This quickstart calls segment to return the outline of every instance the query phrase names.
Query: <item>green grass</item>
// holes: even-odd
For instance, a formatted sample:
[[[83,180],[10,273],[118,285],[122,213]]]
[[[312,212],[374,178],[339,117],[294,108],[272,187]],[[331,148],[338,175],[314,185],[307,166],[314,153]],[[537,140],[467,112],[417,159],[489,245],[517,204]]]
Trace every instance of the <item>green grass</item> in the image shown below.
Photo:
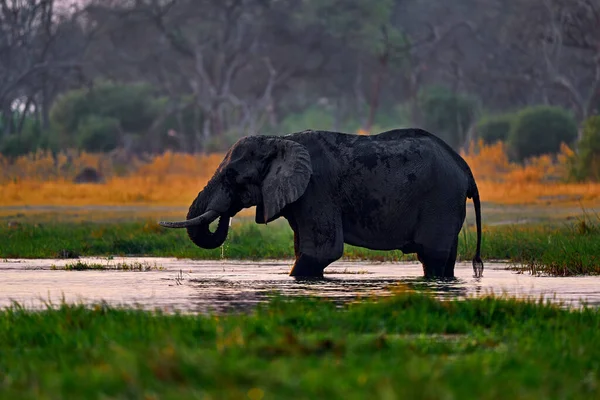
[[[97,263],[90,263],[79,261],[72,263],[68,263],[61,267],[54,265],[50,266],[52,270],[82,271],[89,270],[107,270],[130,271],[136,271],[140,272],[164,270],[165,268],[155,263],[153,264],[146,262],[135,262],[129,263],[125,262],[119,263],[111,263],[109,258],[105,264]]]
[[[274,259],[293,258],[293,233],[283,220],[265,226],[247,222],[234,224],[223,247],[212,250],[198,249],[188,238],[185,230],[171,230],[159,227],[154,221],[100,223],[86,222],[50,222],[42,224],[22,223],[10,226],[3,224],[0,228],[1,245],[0,258],[75,258],[79,256],[143,255],[201,259]],[[484,260],[509,260],[518,269],[561,276],[584,274],[600,274],[600,225],[589,217],[569,224],[521,225],[490,227],[484,231],[482,254]],[[344,254],[345,259],[385,261],[416,260],[414,255],[404,255],[399,251],[375,251],[347,245]],[[476,236],[473,229],[466,229],[460,234],[458,260],[471,260],[475,250]]]
[[[401,398],[420,399],[591,399],[600,397],[600,313],[598,309],[567,310],[541,303],[493,298],[440,302],[424,294],[400,293],[393,297],[341,306],[325,300],[276,298],[249,314],[217,316],[168,315],[138,310],[114,309],[101,305],[89,308],[65,305],[40,312],[27,311],[16,305],[0,312],[0,398],[15,399],[104,398],[175,399],[186,398],[263,399],[283,398],[306,399],[324,398],[331,399]]]

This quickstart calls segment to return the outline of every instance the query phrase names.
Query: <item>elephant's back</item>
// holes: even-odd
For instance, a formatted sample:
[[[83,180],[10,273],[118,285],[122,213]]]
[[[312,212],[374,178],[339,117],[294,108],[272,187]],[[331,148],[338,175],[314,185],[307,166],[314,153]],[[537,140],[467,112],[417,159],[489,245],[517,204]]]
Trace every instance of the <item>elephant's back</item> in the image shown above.
[[[401,135],[392,140],[387,138],[381,141],[376,140],[376,135],[370,143],[366,141],[357,142],[353,149],[353,156],[348,163],[347,179],[354,187],[347,191],[351,197],[366,190],[358,187],[364,188],[390,204],[388,206],[410,209],[416,207],[428,197],[442,197],[451,202],[464,202],[470,188],[470,177],[457,160],[455,155],[436,140],[426,135]]]
[[[449,145],[443,140],[437,136],[425,130],[417,128],[407,128],[405,129],[397,129],[386,131],[374,136],[379,141],[386,143],[416,140],[423,144],[425,147],[429,148],[432,153],[439,154],[441,159],[454,162],[459,170],[463,171],[470,180],[474,180],[471,169],[465,160]]]
[[[439,137],[422,129],[396,129],[373,136],[374,140],[384,147],[401,160],[404,160],[404,156],[408,156],[408,161],[412,160],[417,167],[430,168],[430,173],[451,178],[469,181],[473,177],[470,168],[464,159],[450,146]],[[412,156],[416,154],[418,158]]]
[[[466,162],[449,146],[435,135],[420,129],[397,129],[375,135],[363,136],[324,131],[308,131],[286,136],[304,145],[309,151],[313,165],[313,175],[318,179],[326,177],[328,181],[336,181],[335,177],[339,178],[338,183],[344,187],[359,186],[384,190],[383,187],[395,190],[415,187],[415,191],[429,190],[428,186],[438,185],[453,182],[457,189],[462,190],[461,182],[468,180],[465,172]]]

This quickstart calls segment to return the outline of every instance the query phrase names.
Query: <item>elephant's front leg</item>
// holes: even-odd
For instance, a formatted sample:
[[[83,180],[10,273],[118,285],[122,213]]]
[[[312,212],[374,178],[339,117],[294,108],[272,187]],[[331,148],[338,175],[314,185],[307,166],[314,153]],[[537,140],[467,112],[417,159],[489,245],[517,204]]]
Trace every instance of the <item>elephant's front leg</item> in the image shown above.
[[[294,237],[296,253],[296,260],[290,272],[290,276],[299,277],[314,277],[318,278],[323,277],[323,271],[328,265],[337,260],[343,255],[343,233],[342,229],[341,218],[329,218],[331,219],[318,221],[310,220],[296,221],[294,232]]]
[[[293,266],[289,274],[290,276],[300,278],[322,278],[324,269],[330,264],[340,258],[318,258],[300,253]]]

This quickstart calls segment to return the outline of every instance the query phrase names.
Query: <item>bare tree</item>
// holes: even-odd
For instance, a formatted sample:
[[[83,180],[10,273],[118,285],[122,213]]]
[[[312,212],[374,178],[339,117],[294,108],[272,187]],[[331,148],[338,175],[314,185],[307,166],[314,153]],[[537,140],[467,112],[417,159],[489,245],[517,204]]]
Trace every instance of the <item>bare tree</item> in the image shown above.
[[[78,17],[77,13],[56,11],[54,0],[0,0],[0,110],[2,118],[4,134],[21,131],[26,112],[37,110],[36,115],[41,116],[43,128],[47,128],[49,123],[49,110],[56,84],[64,81],[68,72],[76,71],[81,68],[81,45],[78,41],[79,28],[74,21]],[[18,105],[21,117],[18,122],[13,120],[14,110]]]
[[[547,22],[542,25],[540,35],[541,49],[544,65],[550,82],[560,88],[568,96],[579,120],[584,120],[591,114],[596,112],[600,106],[600,3],[595,0],[543,0],[547,13]]]
[[[236,1],[226,2],[205,0],[200,8],[198,2],[186,1],[164,5],[151,4],[148,9],[156,26],[172,48],[179,56],[176,63],[181,75],[182,81],[192,95],[196,104],[203,114],[202,140],[203,144],[213,135],[219,136],[233,129],[250,129],[253,134],[259,127],[260,114],[264,114],[272,103],[272,91],[279,77],[271,61],[264,53],[264,37],[259,22],[263,9],[259,1]],[[235,118],[236,109],[241,111],[242,118]]]

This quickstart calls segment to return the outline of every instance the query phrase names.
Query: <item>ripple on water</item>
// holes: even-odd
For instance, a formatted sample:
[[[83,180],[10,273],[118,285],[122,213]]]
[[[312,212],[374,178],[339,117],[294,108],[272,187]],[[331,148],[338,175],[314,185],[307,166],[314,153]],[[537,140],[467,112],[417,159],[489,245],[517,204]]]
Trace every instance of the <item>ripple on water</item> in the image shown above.
[[[389,296],[397,290],[427,290],[443,300],[458,299],[489,294],[500,294],[538,299],[542,296],[550,301],[578,307],[584,302],[594,306],[600,305],[599,277],[537,277],[506,270],[506,264],[487,262],[483,279],[473,278],[470,263],[458,263],[456,269],[457,280],[450,282],[427,282],[421,278],[423,268],[417,263],[337,262],[328,267],[323,280],[296,280],[287,276],[291,263],[287,261],[214,261],[180,260],[168,258],[118,258],[111,260],[95,258],[77,260],[84,264],[102,264],[111,267],[125,263],[129,265],[140,263],[155,267],[146,272],[111,270],[62,271],[66,264],[72,264],[74,260],[8,260],[0,263],[3,278],[0,284],[0,306],[8,306],[14,299],[26,307],[41,308],[49,301],[55,304],[65,301],[90,303],[104,301],[113,305],[137,306],[148,309],[160,308],[167,311],[179,310],[185,312],[222,312],[247,310],[268,299],[275,293],[292,296],[316,296],[329,298],[340,303],[373,296]]]

